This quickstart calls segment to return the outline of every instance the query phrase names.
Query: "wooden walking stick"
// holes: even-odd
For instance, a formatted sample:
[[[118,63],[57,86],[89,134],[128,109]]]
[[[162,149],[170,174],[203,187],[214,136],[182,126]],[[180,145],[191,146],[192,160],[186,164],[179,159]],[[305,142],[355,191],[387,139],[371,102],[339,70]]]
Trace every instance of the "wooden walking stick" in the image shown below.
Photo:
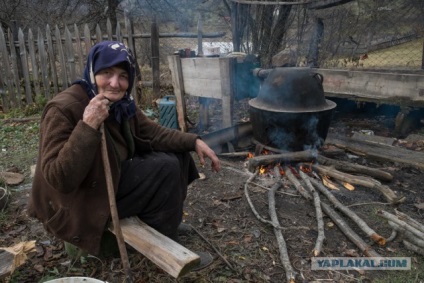
[[[102,137],[101,140],[101,149],[102,157],[106,179],[108,195],[113,227],[114,233],[116,237],[122,262],[126,277],[128,283],[132,282],[131,274],[128,256],[120,224],[117,209],[112,177],[110,169],[110,164],[108,156],[104,123],[102,123],[101,126]]]

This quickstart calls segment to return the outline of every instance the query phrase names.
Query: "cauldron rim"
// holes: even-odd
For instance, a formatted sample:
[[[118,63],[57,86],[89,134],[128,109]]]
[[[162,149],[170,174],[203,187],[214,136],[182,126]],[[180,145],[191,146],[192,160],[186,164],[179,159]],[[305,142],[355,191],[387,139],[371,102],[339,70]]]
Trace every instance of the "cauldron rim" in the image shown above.
[[[301,107],[297,108],[293,107],[289,108],[285,108],[280,106],[273,105],[268,103],[265,103],[261,100],[256,99],[258,98],[254,98],[248,101],[250,107],[251,107],[262,110],[272,112],[294,113],[304,113],[317,112],[329,110],[334,109],[337,105],[336,103],[330,100],[326,99],[325,100],[325,105],[320,105],[316,107],[302,108]]]

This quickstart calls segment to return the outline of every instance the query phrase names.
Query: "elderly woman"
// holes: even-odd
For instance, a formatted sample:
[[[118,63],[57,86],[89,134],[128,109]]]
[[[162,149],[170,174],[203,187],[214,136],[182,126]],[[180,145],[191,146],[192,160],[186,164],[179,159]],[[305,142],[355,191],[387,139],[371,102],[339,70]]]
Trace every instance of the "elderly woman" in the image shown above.
[[[213,150],[196,135],[182,132],[164,127],[150,120],[136,106],[130,94],[135,78],[135,62],[130,50],[121,42],[105,41],[94,46],[89,53],[83,79],[77,81],[70,87],[57,95],[46,105],[41,119],[39,153],[28,210],[30,215],[39,219],[44,225],[46,230],[58,237],[92,254],[99,254],[101,238],[110,219],[110,210],[104,170],[101,155],[101,136],[100,125],[104,123],[109,158],[119,217],[137,216],[152,227],[164,234],[175,239],[177,235],[177,228],[182,221],[183,205],[188,185],[199,176],[190,152],[195,150],[202,165],[206,157],[210,159],[212,170],[220,170],[220,163]]]

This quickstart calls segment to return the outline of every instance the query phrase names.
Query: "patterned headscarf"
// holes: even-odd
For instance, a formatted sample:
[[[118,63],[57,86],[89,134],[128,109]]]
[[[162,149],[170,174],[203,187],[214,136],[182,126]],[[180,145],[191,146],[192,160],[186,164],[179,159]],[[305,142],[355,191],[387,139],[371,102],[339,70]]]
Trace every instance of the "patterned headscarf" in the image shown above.
[[[120,123],[124,120],[127,120],[135,114],[136,107],[133,99],[130,94],[135,80],[135,61],[131,51],[123,43],[116,41],[104,41],[93,46],[88,55],[87,61],[84,72],[83,78],[74,82],[73,84],[80,84],[86,91],[91,100],[97,94],[98,90],[95,81],[95,76],[100,70],[118,65],[123,66],[129,74],[129,83],[127,91],[122,99],[112,104],[110,110],[110,117]]]

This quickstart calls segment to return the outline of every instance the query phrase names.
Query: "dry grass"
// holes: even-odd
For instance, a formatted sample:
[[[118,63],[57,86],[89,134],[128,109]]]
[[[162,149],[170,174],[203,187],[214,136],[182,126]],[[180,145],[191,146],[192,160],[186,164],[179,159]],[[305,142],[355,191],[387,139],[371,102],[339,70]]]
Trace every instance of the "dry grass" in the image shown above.
[[[353,58],[341,58],[329,60],[323,63],[323,67],[338,68],[355,68],[374,69],[413,70],[421,69],[423,54],[423,43],[422,39],[419,39],[387,48],[375,51]]]

